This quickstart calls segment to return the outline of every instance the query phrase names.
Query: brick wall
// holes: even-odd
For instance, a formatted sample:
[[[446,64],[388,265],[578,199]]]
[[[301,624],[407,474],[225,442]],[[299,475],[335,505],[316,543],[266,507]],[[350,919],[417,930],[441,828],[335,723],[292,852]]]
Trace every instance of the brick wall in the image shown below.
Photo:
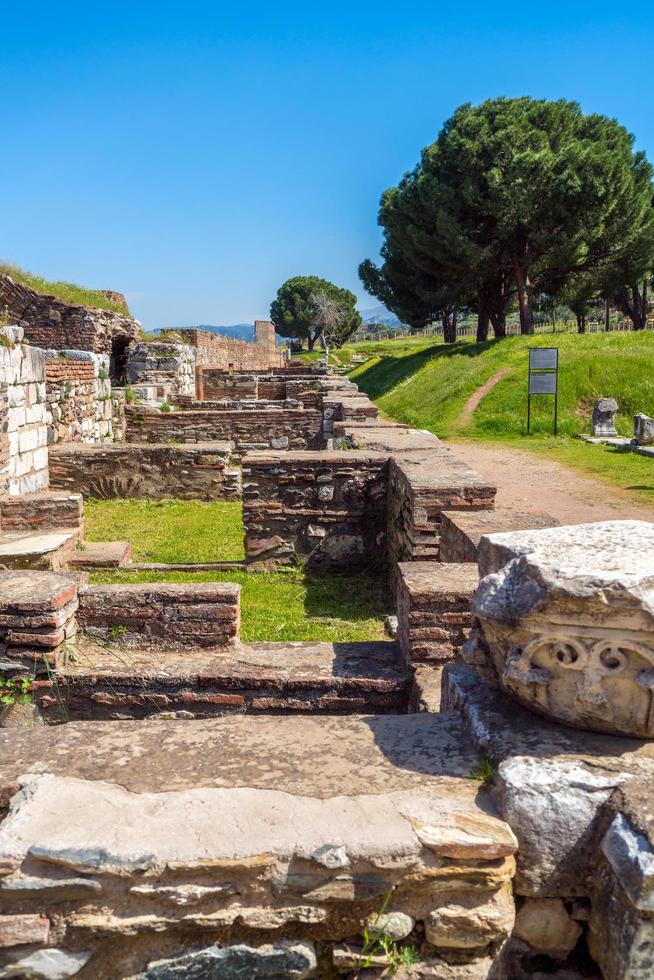
[[[138,498],[153,499],[174,498],[209,500],[238,500],[241,495],[240,470],[229,466],[230,444],[190,445],[157,445],[115,444],[95,445],[70,444],[49,447],[51,487],[63,490],[77,490],[86,497],[105,499],[114,498]]]
[[[251,562],[291,563],[298,554],[312,567],[321,570],[364,567],[385,558],[385,522],[386,488],[384,472],[386,458],[380,455],[352,452],[321,452],[263,453],[250,453],[243,459],[243,485],[246,558]]]
[[[238,398],[265,401],[281,401],[292,399],[299,401],[306,407],[315,408],[322,407],[322,384],[320,379],[310,378],[285,377],[281,375],[249,373],[238,371],[226,371],[219,369],[203,368],[198,374],[197,401],[216,401]]]
[[[120,640],[120,645],[129,646],[174,649],[223,647],[233,645],[238,639],[240,623],[240,586],[232,583],[166,584],[148,583],[144,585],[93,585],[80,590],[78,620],[80,627],[93,638]],[[116,627],[123,628],[118,634]]]
[[[450,564],[429,561],[402,563],[398,565],[396,577],[396,608],[398,620],[398,641],[407,664],[424,663],[440,664],[459,659],[462,646],[472,624],[471,601],[478,585],[477,566],[470,564]]]
[[[249,411],[237,410],[189,410],[165,413],[159,410],[129,405],[126,410],[127,426],[127,442],[171,442],[190,443],[216,441],[233,441],[237,452],[268,448],[291,449],[314,448],[320,445],[322,417],[318,411],[300,410],[266,409]]]
[[[64,529],[76,530],[81,534],[84,526],[83,511],[83,499],[80,492],[47,492],[23,496],[9,497],[0,500],[0,529],[5,533],[29,531],[34,533]]]
[[[439,560],[440,514],[446,510],[484,510],[493,508],[496,489],[471,469],[457,459],[445,447],[432,449],[428,454],[421,452],[397,454],[392,457],[389,470],[388,537],[390,555],[394,562],[428,560]]]
[[[187,344],[181,344],[158,342],[144,342],[133,345],[130,349],[127,365],[127,380],[130,385],[151,385],[162,389],[162,396],[173,400],[179,396],[195,397],[196,353],[195,348]]]
[[[221,368],[225,370],[233,369],[237,370],[279,368],[284,367],[284,354],[269,343],[254,344],[229,338],[197,329],[182,329],[175,332],[184,342],[196,348],[197,364],[199,368]]]
[[[0,309],[8,311],[9,317],[24,326],[26,342],[39,348],[85,350],[111,354],[113,338],[123,338],[128,342],[139,338],[140,324],[128,315],[81,306],[73,306],[53,296],[40,294],[28,287],[13,280],[10,276],[0,273]]]

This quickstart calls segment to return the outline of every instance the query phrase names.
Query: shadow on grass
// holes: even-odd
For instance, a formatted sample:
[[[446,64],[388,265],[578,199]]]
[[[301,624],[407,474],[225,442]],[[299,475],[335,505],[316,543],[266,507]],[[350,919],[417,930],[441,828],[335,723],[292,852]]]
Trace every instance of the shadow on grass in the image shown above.
[[[308,617],[338,619],[352,622],[373,619],[380,619],[394,611],[386,573],[381,569],[379,573],[366,571],[356,574],[338,574],[330,575],[314,573],[305,569],[301,574],[306,593],[304,603],[305,612]]]
[[[475,357],[494,346],[499,340],[490,340],[485,342],[475,343],[460,341],[450,345],[439,343],[411,354],[396,357],[391,354],[380,354],[378,362],[357,374],[355,383],[372,399],[378,398],[415,373],[431,361],[438,358],[447,358],[458,355]]]

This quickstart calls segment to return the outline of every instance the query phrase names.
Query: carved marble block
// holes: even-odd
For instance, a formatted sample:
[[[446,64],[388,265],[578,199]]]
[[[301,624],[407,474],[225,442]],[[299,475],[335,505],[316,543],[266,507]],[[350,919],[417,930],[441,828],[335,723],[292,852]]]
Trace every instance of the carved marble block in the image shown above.
[[[639,413],[634,416],[634,440],[638,446],[648,446],[654,444],[654,419],[642,413]]]
[[[654,738],[654,524],[641,521],[615,521],[486,536],[479,544],[481,582],[473,602],[474,627],[463,654],[483,677],[534,711],[575,727],[629,736]]]
[[[592,436],[601,436],[614,437],[618,435],[615,426],[615,416],[618,410],[618,403],[612,398],[603,397],[596,401],[593,409],[592,418]]]

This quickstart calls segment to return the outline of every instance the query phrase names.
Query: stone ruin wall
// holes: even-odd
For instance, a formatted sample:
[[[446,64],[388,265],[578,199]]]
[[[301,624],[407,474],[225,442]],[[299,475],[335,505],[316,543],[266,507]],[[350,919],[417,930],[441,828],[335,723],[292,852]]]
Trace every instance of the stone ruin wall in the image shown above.
[[[38,348],[72,349],[111,354],[113,339],[119,337],[128,342],[136,340],[140,334],[140,323],[128,315],[94,308],[72,305],[53,296],[41,294],[27,286],[17,282],[7,275],[0,273],[0,310],[5,312],[12,321],[21,323],[25,331],[26,342]]]
[[[46,351],[45,371],[48,431],[48,444],[71,443],[103,443],[123,440],[125,433],[124,396],[121,390],[113,390],[108,374],[108,357],[84,351]]]
[[[267,408],[245,411],[241,409],[211,410],[204,409],[164,412],[157,409],[138,406],[126,406],[127,427],[126,436],[127,442],[150,443],[193,443],[220,440],[233,442],[237,452],[242,453],[257,449],[318,448],[321,444],[322,416],[318,411]]]
[[[355,452],[322,451],[318,452],[265,452],[248,453],[243,462],[243,519],[246,530],[245,545],[247,561],[290,565],[298,556],[317,570],[353,569],[379,563],[386,551],[385,518],[387,486],[386,472],[387,458],[382,454]]]
[[[123,442],[98,445],[62,444],[49,447],[50,481],[52,489],[81,492],[86,497],[103,499],[118,498],[210,500],[239,500],[241,496],[241,477],[239,469],[230,465],[231,443],[196,444],[192,445],[132,444]]]
[[[197,367],[201,370],[205,368],[216,368],[224,370],[267,370],[273,368],[283,368],[285,363],[285,354],[274,346],[274,332],[272,345],[268,336],[264,334],[264,343],[256,339],[254,344],[195,329],[183,329],[176,332],[184,342],[196,348]]]
[[[142,388],[153,388],[152,397],[143,399],[149,401],[168,399],[173,401],[180,397],[195,397],[196,352],[194,347],[188,344],[179,344],[164,342],[141,342],[133,345],[130,349],[127,367],[127,381],[130,386],[137,385],[140,389],[137,393],[144,393]]]
[[[23,328],[14,326],[0,329],[0,494],[19,495],[48,488],[47,415],[45,373],[45,352],[23,344]]]

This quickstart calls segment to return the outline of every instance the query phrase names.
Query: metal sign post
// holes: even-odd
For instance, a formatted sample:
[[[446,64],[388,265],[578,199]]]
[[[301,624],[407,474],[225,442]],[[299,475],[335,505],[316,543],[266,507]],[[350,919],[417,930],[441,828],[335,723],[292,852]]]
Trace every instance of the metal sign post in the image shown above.
[[[531,396],[537,394],[554,395],[554,435],[557,435],[558,387],[558,348],[529,348],[528,400],[527,417],[527,434],[530,434]]]

